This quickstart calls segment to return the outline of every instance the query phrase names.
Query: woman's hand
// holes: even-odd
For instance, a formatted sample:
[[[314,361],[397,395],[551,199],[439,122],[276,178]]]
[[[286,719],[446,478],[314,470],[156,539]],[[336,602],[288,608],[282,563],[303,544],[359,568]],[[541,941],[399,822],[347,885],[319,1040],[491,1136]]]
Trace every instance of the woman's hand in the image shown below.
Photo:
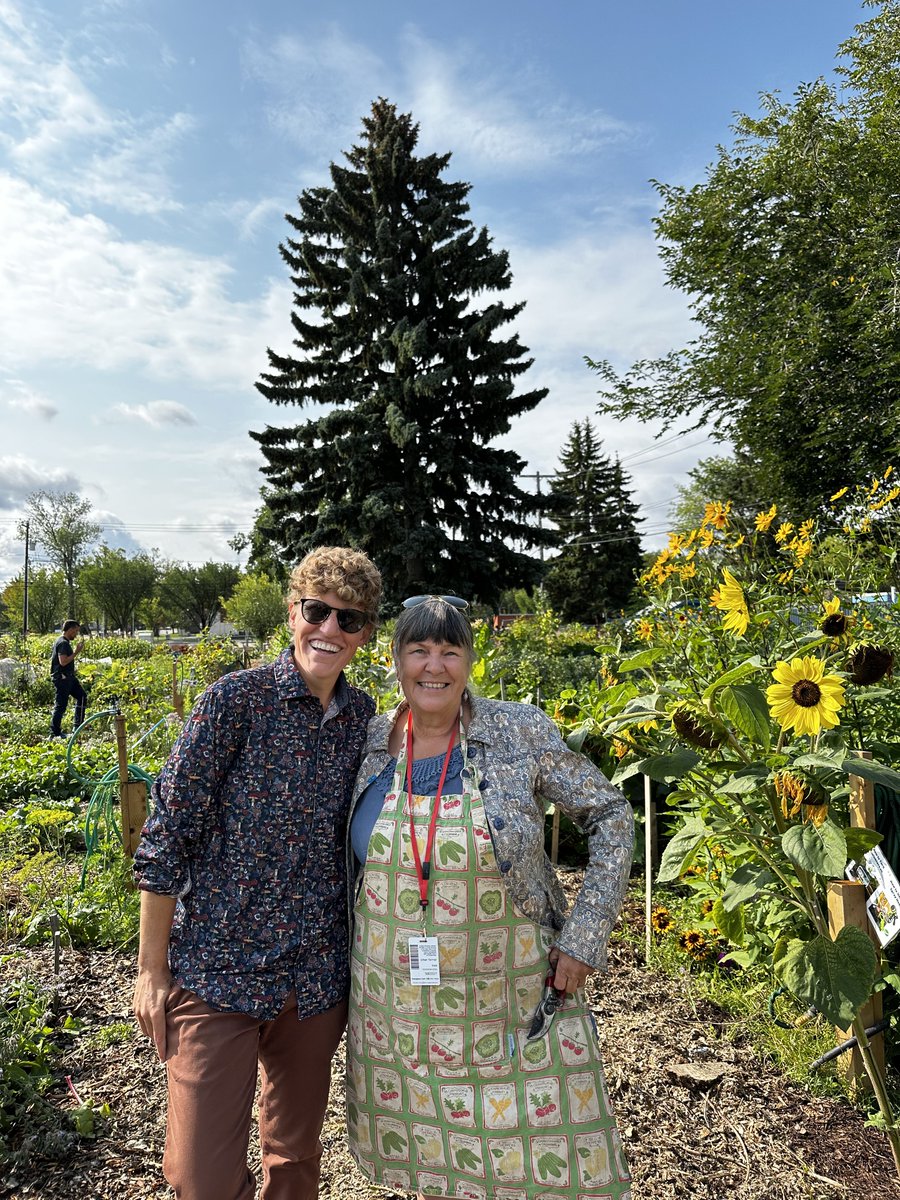
[[[595,968],[561,951],[557,947],[553,947],[548,954],[551,965],[555,967],[555,976],[552,985],[558,990],[573,993],[583,986],[588,976],[594,972]]]

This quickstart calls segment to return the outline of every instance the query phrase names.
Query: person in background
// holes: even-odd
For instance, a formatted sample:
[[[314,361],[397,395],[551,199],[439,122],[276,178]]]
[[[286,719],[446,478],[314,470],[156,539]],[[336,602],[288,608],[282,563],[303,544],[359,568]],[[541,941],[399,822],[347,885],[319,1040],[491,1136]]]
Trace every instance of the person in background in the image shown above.
[[[61,635],[53,645],[50,664],[50,674],[56,693],[55,703],[51,719],[51,737],[62,737],[61,727],[70,696],[75,699],[74,728],[78,728],[84,721],[87,697],[84,688],[76,676],[75,659],[84,647],[83,640],[73,647],[72,642],[81,631],[80,623],[72,618],[64,622]]]
[[[392,648],[403,704],[371,722],[351,812],[349,864],[358,866],[351,948],[351,988],[347,1046],[348,1133],[351,1151],[368,1180],[396,1191],[479,1200],[535,1200],[540,1197],[628,1200],[629,1176],[606,1090],[593,1020],[580,989],[590,974],[605,967],[607,941],[624,899],[632,856],[633,818],[629,802],[588,759],[568,748],[552,720],[535,706],[481,699],[467,689],[475,652],[464,600],[454,597],[421,596],[408,599],[396,624]],[[544,848],[545,814],[553,804],[580,828],[587,839],[588,863],[571,911]]]
[[[168,1113],[163,1169],[179,1200],[254,1200],[255,1180],[246,1159],[258,1068],[261,1075],[259,1130],[262,1155],[262,1200],[314,1200],[318,1192],[321,1129],[328,1096],[331,1060],[345,1026],[349,972],[344,839],[348,806],[374,701],[346,683],[343,670],[374,630],[381,591],[380,573],[366,555],[352,549],[325,547],[311,552],[292,573],[287,604],[293,643],[273,663],[228,674],[201,695],[153,790],[154,805],[134,859],[135,879],[142,890],[138,973],[133,1008],[139,1024],[168,1068]]]

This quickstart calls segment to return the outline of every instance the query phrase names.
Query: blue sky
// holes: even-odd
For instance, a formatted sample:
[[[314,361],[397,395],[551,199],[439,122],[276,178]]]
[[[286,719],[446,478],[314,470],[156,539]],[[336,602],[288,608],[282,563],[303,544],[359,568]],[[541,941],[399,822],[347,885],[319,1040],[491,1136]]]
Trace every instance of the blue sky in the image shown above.
[[[362,0],[259,0],[254,4],[225,0],[0,0],[0,587],[19,569],[24,551],[14,532],[24,498],[39,486],[75,490],[92,501],[110,545],[152,548],[179,560],[235,559],[226,539],[251,525],[258,498],[260,457],[246,430],[300,419],[266,403],[254,388],[269,346],[282,354],[290,349],[290,285],[277,249],[301,188],[326,181],[328,165],[358,137],[361,118],[377,95],[386,96],[419,120],[421,152],[454,152],[447,175],[471,182],[472,218],[509,252],[515,282],[508,298],[528,301],[517,328],[536,361],[526,386],[549,386],[551,395],[503,439],[536,471],[551,472],[573,421],[594,415],[596,384],[582,357],[608,358],[618,366],[683,345],[691,333],[687,299],[665,287],[652,234],[656,197],[650,179],[689,185],[701,180],[738,111],[756,112],[761,90],[791,95],[800,83],[831,73],[837,47],[870,12],[855,0],[584,0],[552,6],[535,0],[457,0],[453,5]],[[698,458],[715,451],[700,433],[655,443],[653,427],[596,418],[606,452],[620,455],[642,509],[646,544],[659,543],[674,490]]]

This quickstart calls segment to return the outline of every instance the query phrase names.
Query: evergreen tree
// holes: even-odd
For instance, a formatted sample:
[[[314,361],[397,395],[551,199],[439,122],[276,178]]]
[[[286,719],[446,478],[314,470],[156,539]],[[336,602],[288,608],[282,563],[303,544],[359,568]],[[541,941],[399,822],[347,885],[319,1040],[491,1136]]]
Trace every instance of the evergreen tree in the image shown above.
[[[617,459],[613,464],[603,452],[589,419],[580,424],[575,422],[560,457],[560,468],[550,486],[549,512],[563,540],[562,552],[552,563],[544,582],[551,606],[567,621],[600,622],[617,613],[629,600],[641,562],[640,538],[637,532],[637,506],[631,501],[628,480]]]
[[[331,164],[331,185],[306,189],[299,198],[299,215],[286,217],[295,233],[280,248],[294,283],[294,355],[282,356],[269,349],[270,368],[256,387],[276,405],[328,405],[326,414],[289,427],[270,427],[250,435],[263,447],[267,531],[283,557],[294,561],[316,544],[348,543],[368,551],[383,571],[389,601],[420,590],[454,591],[475,600],[494,601],[502,588],[534,581],[540,565],[522,549],[548,541],[544,533],[525,519],[538,511],[538,500],[515,485],[525,463],[513,452],[488,445],[509,429],[511,418],[536,406],[547,389],[514,394],[515,383],[532,363],[516,335],[502,332],[522,309],[495,299],[512,281],[506,252],[494,250],[486,228],[477,232],[467,215],[469,184],[442,178],[451,155],[415,155],[419,126],[382,98],[363,121],[362,140],[345,155],[347,165]],[[490,296],[481,308],[474,303],[483,292]]]

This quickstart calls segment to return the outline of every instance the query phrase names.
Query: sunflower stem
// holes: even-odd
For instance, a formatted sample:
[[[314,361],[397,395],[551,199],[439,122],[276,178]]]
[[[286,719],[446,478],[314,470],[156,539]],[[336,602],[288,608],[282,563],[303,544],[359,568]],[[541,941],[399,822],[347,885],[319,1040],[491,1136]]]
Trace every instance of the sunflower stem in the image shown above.
[[[898,1176],[900,1178],[900,1130],[888,1092],[885,1081],[873,1054],[862,1016],[858,1013],[852,1023],[852,1031],[856,1038],[865,1069],[878,1103],[879,1109],[885,1121],[885,1128]]]

